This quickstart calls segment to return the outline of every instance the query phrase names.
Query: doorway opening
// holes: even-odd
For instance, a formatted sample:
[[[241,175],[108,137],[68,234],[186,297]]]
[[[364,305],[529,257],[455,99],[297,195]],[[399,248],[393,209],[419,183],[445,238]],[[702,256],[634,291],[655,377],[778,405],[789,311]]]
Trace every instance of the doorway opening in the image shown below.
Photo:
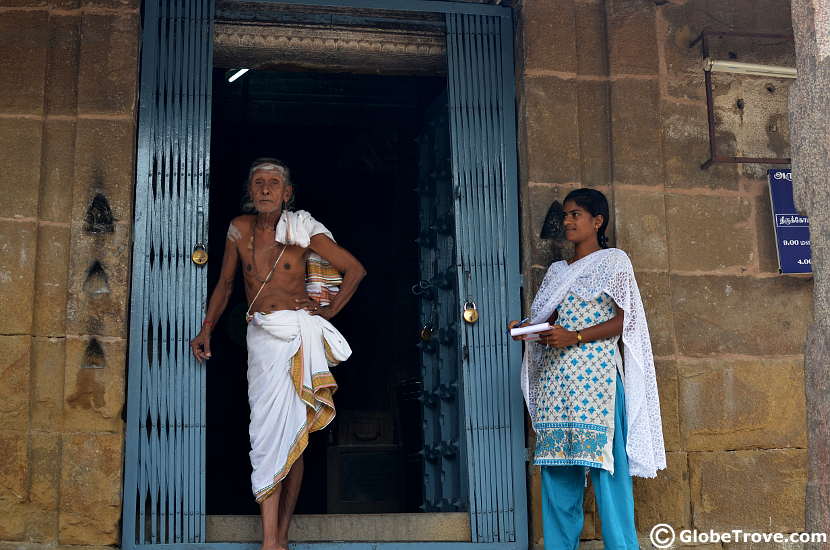
[[[524,417],[510,369],[520,358],[501,337],[501,318],[517,318],[519,307],[515,294],[491,290],[519,288],[517,247],[482,245],[517,242],[511,10],[477,3],[407,0],[385,10],[367,0],[216,0],[171,3],[145,0],[142,19],[141,82],[132,294],[127,443],[124,490],[123,541],[125,548],[162,544],[176,547],[257,541],[258,512],[249,493],[248,424],[241,291],[217,330],[212,365],[206,369],[187,354],[186,340],[201,320],[206,293],[215,282],[228,222],[237,212],[247,164],[261,153],[280,155],[294,170],[300,207],[310,210],[369,267],[370,277],[363,287],[365,312],[351,308],[337,321],[357,352],[349,363],[335,370],[341,386],[337,403],[343,425],[317,437],[323,441],[315,479],[307,480],[299,511],[334,510],[344,504],[355,513],[299,514],[292,526],[291,540],[307,542],[363,542],[361,549],[391,542],[505,543],[516,549],[527,546],[522,429]],[[241,82],[243,99],[233,101],[217,68],[253,68]],[[208,269],[192,265],[184,254],[208,240],[213,244]],[[460,320],[459,307],[481,304],[482,318],[471,326]],[[384,150],[391,143],[398,158],[397,171],[385,169]],[[375,456],[348,455],[341,441],[352,441]],[[422,513],[387,513],[414,509],[421,487]],[[385,281],[373,293],[367,283],[386,274]],[[212,164],[209,191],[204,167],[210,153]],[[377,221],[342,212],[386,215]],[[255,89],[257,73],[274,81]],[[365,374],[356,363],[365,348]],[[254,89],[265,98],[256,105]],[[226,518],[224,531],[213,529]],[[390,467],[404,473],[389,477]]]
[[[209,263],[208,288],[212,289],[218,279],[222,250],[229,221],[241,213],[241,199],[250,162],[258,156],[277,156],[291,168],[297,209],[307,210],[331,230],[336,240],[363,263],[369,274],[346,308],[333,321],[354,349],[351,359],[332,370],[339,386],[335,399],[337,417],[327,429],[313,434],[305,455],[305,473],[296,514],[409,513],[423,511],[423,437],[420,395],[422,389],[419,299],[410,289],[421,279],[419,257],[419,148],[416,140],[422,132],[426,110],[446,87],[446,78],[431,76],[387,76],[301,72],[253,71],[230,84],[223,69],[215,69],[213,77],[213,112],[211,158],[210,231],[213,261]],[[259,509],[251,495],[244,311],[247,305],[239,276],[234,293],[213,335],[213,357],[207,378],[206,501],[208,515],[258,515]]]

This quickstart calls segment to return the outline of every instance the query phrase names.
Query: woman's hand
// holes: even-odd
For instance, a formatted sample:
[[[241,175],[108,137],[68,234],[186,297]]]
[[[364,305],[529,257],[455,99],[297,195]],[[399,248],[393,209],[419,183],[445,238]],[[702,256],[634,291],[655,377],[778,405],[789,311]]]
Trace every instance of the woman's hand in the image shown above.
[[[575,331],[570,331],[558,325],[554,325],[552,328],[540,333],[539,343],[560,348],[575,345],[579,342]]]
[[[527,326],[527,323],[520,324],[520,321],[514,320],[508,323],[507,328],[508,326],[508,331],[513,328]],[[510,336],[515,341],[522,341],[526,339],[524,335]]]
[[[190,344],[193,355],[200,363],[204,363],[206,360],[211,358],[210,343],[210,332],[203,327],[197,336],[192,340]]]

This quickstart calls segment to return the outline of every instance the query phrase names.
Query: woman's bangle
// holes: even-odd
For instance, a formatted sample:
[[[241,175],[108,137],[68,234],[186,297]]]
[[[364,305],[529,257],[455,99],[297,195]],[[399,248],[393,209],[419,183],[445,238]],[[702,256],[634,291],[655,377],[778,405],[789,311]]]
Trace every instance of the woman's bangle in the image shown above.
[[[212,329],[214,324],[214,322],[206,320],[202,322],[202,328],[209,327]]]
[[[576,332],[578,343],[583,343],[583,338],[580,331],[578,329]]]

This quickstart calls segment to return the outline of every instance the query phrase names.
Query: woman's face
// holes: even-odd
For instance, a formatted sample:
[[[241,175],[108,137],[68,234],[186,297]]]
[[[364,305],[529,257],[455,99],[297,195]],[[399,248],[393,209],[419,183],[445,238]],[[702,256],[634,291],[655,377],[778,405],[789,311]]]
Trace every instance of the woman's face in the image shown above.
[[[596,240],[596,236],[599,228],[603,222],[603,215],[592,216],[589,211],[578,205],[573,201],[566,201],[563,206],[564,214],[563,224],[565,231],[565,236],[567,240],[576,244],[593,239]]]

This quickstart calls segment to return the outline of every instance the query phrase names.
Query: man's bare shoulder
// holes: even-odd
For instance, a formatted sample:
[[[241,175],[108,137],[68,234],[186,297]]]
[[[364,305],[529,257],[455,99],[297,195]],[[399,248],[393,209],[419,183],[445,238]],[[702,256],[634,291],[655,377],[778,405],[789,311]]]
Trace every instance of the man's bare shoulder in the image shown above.
[[[239,226],[240,230],[244,228],[245,229],[250,229],[251,222],[255,220],[256,216],[253,214],[241,214],[231,220],[231,224]]]
[[[229,241],[236,242],[240,241],[243,237],[249,237],[251,233],[252,221],[255,216],[248,214],[244,214],[234,218],[230,223],[228,229],[227,238]]]

